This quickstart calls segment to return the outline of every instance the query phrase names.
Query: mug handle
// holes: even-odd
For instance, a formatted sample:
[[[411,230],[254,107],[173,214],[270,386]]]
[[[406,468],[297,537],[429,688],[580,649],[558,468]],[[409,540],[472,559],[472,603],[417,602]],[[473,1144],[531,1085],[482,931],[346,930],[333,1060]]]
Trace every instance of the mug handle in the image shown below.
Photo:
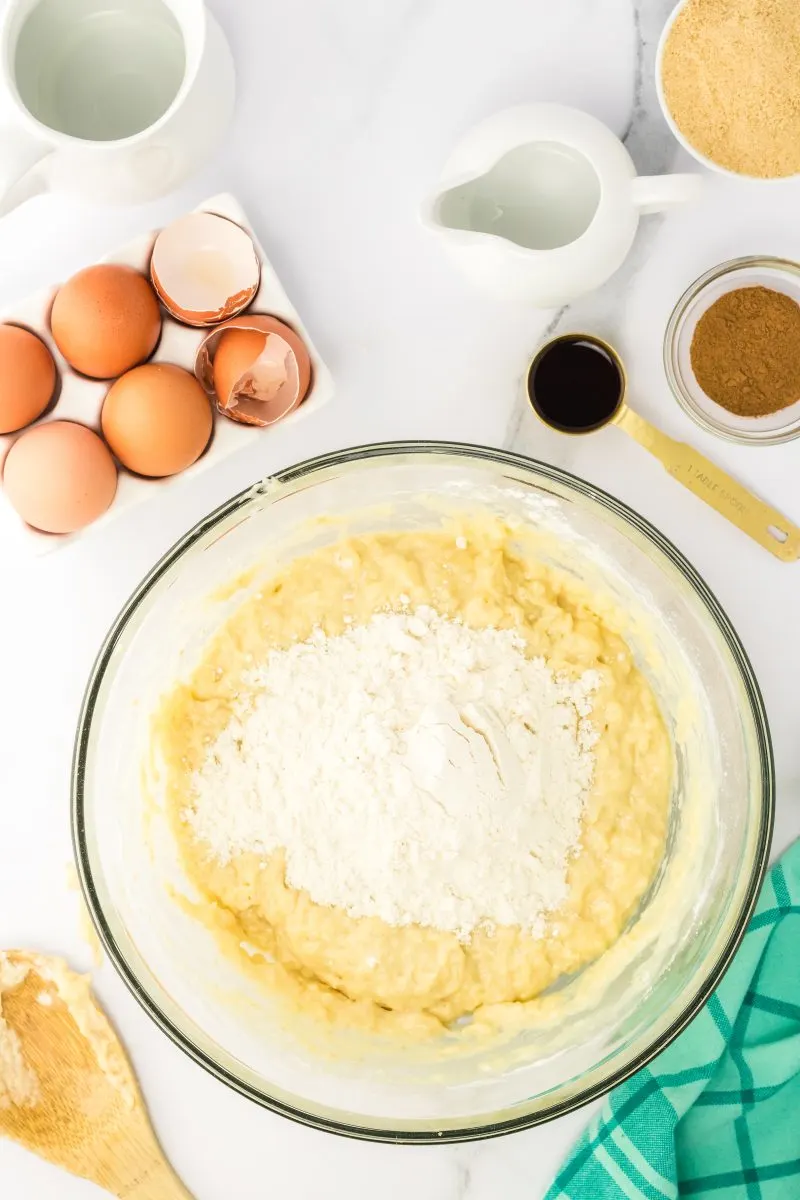
[[[632,179],[631,190],[632,199],[636,208],[644,215],[656,213],[696,199],[701,194],[704,184],[704,178],[701,174],[684,173],[653,176],[640,176]]]
[[[0,127],[0,218],[20,204],[36,195],[48,190],[48,183],[44,173],[35,169],[52,151],[47,144],[39,141],[26,132],[14,126]]]

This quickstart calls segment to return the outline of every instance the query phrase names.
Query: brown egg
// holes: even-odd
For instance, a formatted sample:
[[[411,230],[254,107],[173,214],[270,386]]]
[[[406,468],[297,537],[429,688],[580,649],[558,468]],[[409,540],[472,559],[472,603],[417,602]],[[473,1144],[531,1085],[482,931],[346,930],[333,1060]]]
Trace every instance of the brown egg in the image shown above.
[[[41,339],[27,330],[14,325],[4,324],[0,326],[0,434],[10,433],[23,428],[41,415],[48,406],[52,398],[56,381],[56,366],[50,351]]]
[[[118,264],[99,264],[77,272],[57,293],[51,313],[51,328],[55,342],[66,360],[78,371],[90,377],[105,379],[120,375],[149,357],[158,342],[161,329],[161,317],[157,298],[148,280],[132,268]]]
[[[159,477],[175,474],[185,469],[198,459],[208,444],[212,429],[213,419],[209,401],[198,381],[187,371],[175,365],[158,363],[141,366],[126,373],[112,385],[105,400],[102,412],[102,429],[109,446],[122,464],[130,470],[144,476]]]
[[[22,519],[37,529],[51,533],[71,533],[90,524],[109,508],[114,499],[117,485],[117,470],[110,452],[99,436],[84,426],[64,420],[42,423],[23,433],[10,449],[4,465],[3,484],[9,500]]]

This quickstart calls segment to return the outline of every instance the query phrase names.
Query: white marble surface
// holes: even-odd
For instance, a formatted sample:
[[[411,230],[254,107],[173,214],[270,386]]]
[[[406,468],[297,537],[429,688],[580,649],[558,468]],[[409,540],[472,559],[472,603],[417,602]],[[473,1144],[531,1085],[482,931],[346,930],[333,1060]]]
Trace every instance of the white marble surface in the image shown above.
[[[674,435],[691,439],[800,521],[800,442],[773,449],[732,448],[699,434],[672,402],[660,365],[662,327],[679,292],[707,266],[737,254],[760,252],[800,257],[797,217],[800,182],[763,186],[711,178],[702,202],[665,219],[648,219],[627,268],[599,293],[559,315],[504,307],[466,289],[434,242],[417,226],[416,210],[456,138],[479,118],[511,103],[550,98],[586,107],[624,134],[641,171],[666,170],[681,158],[656,112],[650,76],[653,44],[669,7],[668,0],[491,0],[393,0],[297,0],[292,4],[213,0],[236,53],[241,92],[235,124],[224,150],[182,192],[144,210],[98,211],[55,197],[38,199],[0,223],[0,307],[221,189],[238,193],[338,382],[338,399],[313,422],[268,434],[243,455],[170,495],[167,504],[142,507],[73,549],[33,565],[0,558],[0,620],[4,663],[0,681],[0,945],[22,945],[65,954],[77,965],[89,964],[78,926],[78,901],[64,883],[70,854],[68,777],[73,732],[84,681],[103,632],[145,569],[195,519],[256,476],[317,452],[354,443],[406,436],[451,438],[509,445],[576,471],[620,496],[658,524],[701,570],[737,625],[763,685],[774,736],[778,777],[777,850],[800,832],[800,626],[798,619],[800,569],[775,562],[667,478],[656,463],[615,429],[580,441],[563,439],[538,427],[517,399],[525,364],[546,327],[592,328],[615,340],[629,364],[634,403]],[[154,1028],[106,965],[97,975],[97,989],[127,1041],[166,1148],[198,1200],[314,1199],[326,1195],[354,1200],[536,1200],[586,1116],[473,1146],[405,1149],[347,1142],[293,1125],[233,1095],[192,1064]],[[0,1194],[14,1200],[82,1199],[98,1193],[0,1142]]]

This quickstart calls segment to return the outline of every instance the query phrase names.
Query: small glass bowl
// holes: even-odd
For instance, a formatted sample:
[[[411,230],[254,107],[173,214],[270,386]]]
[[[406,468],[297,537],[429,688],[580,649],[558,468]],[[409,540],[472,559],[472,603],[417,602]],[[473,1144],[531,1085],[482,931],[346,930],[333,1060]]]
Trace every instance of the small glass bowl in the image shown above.
[[[697,382],[691,364],[690,349],[698,321],[713,303],[726,293],[742,287],[761,286],[785,293],[800,304],[800,263],[773,257],[750,256],[729,261],[708,271],[693,283],[680,298],[668,322],[664,343],[664,367],[673,393],[683,409],[700,427],[726,440],[746,445],[765,446],[786,442],[800,436],[800,401],[772,414],[756,417],[741,417],[729,412],[709,398]]]

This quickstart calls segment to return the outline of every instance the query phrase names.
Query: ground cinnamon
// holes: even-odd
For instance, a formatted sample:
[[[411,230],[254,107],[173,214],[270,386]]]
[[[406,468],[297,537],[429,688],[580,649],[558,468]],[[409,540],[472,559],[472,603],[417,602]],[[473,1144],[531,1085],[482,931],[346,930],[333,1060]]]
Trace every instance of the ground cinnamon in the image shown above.
[[[777,412],[800,400],[800,307],[789,295],[761,286],[739,288],[724,294],[703,314],[696,327],[690,349],[691,365],[698,384],[709,398],[733,414],[745,417],[757,417]]]

